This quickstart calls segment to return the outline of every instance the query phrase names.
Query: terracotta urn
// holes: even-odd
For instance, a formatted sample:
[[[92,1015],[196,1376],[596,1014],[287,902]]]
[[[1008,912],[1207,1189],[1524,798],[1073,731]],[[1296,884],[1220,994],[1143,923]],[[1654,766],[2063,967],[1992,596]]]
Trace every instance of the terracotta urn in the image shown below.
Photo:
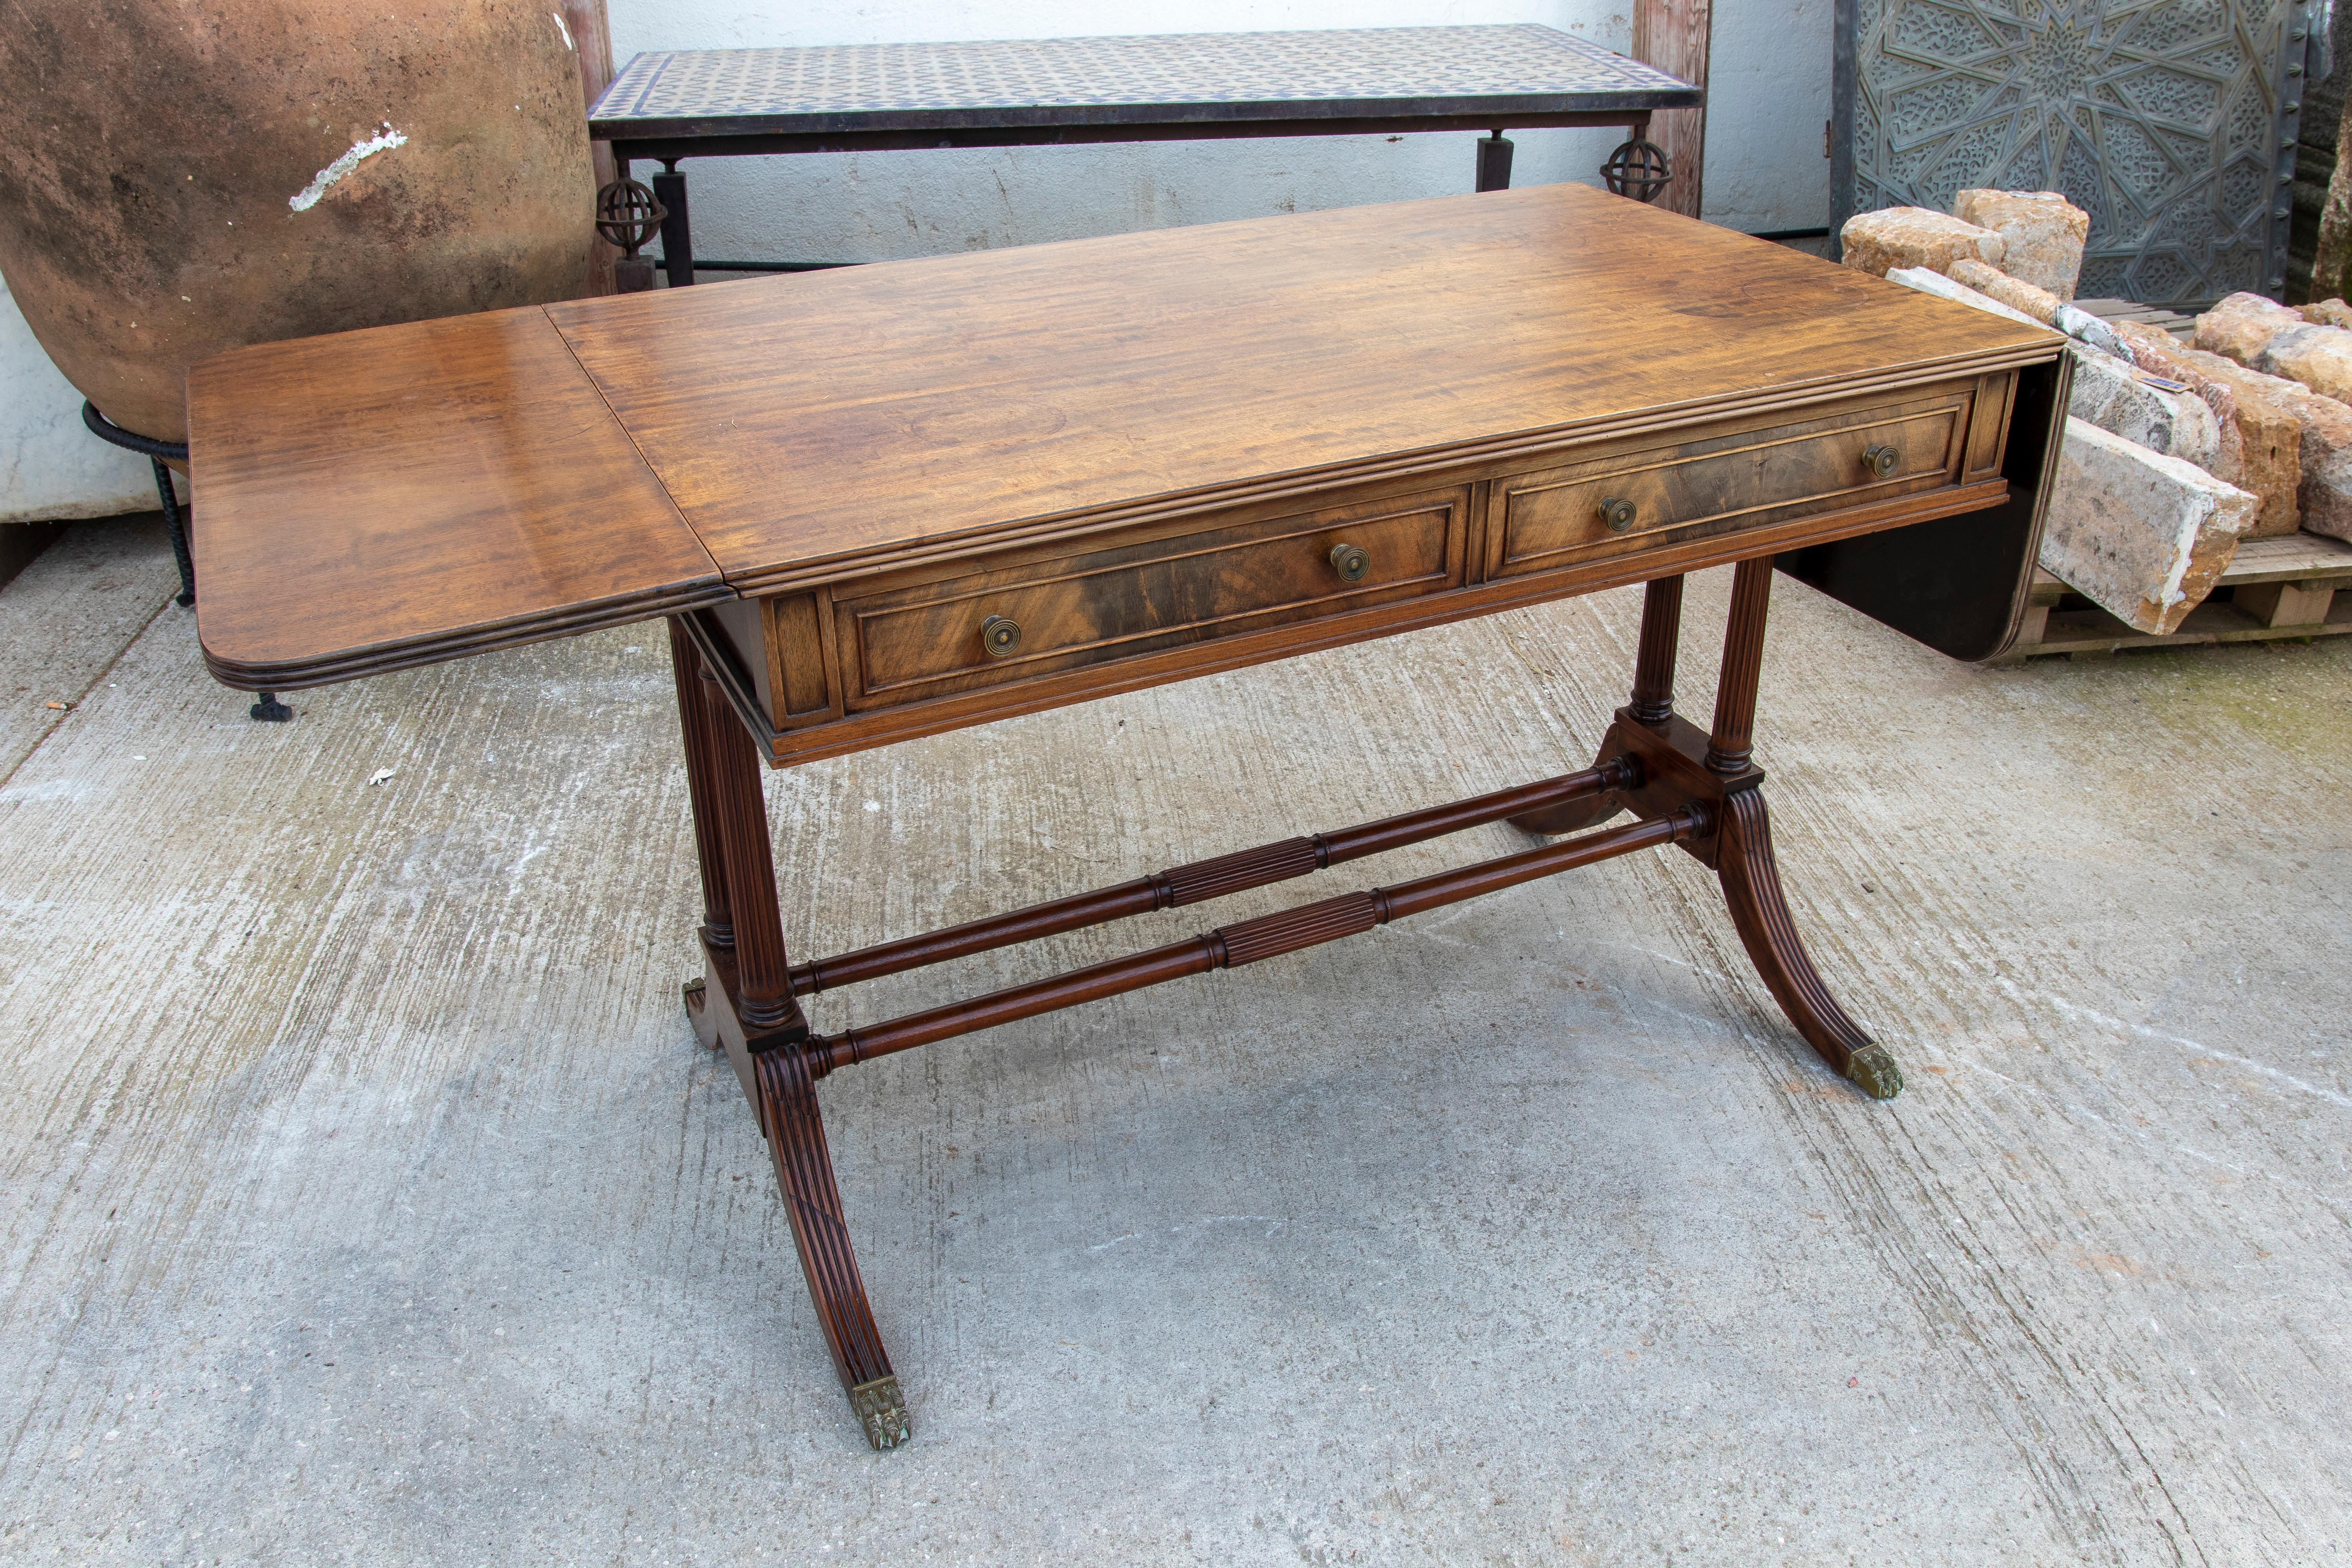
[[[16,0],[0,12],[0,268],[38,341],[69,380],[118,425],[161,440],[185,440],[184,372],[190,363],[237,344],[574,297],[585,287],[595,199],[575,39],[550,0],[409,0],[395,8],[329,0]]]

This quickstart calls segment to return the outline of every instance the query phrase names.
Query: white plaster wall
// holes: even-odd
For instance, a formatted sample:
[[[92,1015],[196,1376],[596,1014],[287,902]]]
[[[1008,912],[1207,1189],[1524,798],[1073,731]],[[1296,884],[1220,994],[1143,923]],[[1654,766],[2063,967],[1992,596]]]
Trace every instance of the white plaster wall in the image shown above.
[[[81,397],[44,353],[4,284],[0,281],[0,521],[38,521],[110,515],[153,509],[158,505],[150,460],[99,441],[82,426],[80,416]]]
[[[1710,100],[1703,200],[1706,219],[1752,234],[1826,226],[1830,210],[1830,166],[1823,136],[1832,110],[1832,0],[1716,0],[1710,65]]]
[[[1474,181],[1473,133],[824,155],[688,162],[698,254],[705,258],[882,259],[1467,191]],[[1067,0],[608,0],[616,61],[648,49],[1164,32],[1538,21],[1622,51],[1630,41],[1624,0],[1140,0],[1115,7]],[[1821,129],[1829,113],[1830,0],[1717,0],[1705,196],[1708,220],[1751,231],[1815,226],[1827,221],[1829,177]],[[153,506],[145,461],[102,446],[79,426],[79,398],[47,362],[5,293],[0,293],[0,521],[97,515]],[[1514,184],[1597,180],[1595,170],[1622,134],[1614,130],[1516,131]]]

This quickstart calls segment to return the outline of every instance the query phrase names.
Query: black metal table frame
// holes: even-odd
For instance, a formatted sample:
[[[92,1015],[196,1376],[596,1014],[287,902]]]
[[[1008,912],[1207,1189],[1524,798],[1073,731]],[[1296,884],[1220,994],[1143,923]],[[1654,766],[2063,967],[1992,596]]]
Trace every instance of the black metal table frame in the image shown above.
[[[662,164],[651,185],[666,211],[660,228],[667,280],[672,288],[691,285],[696,271],[686,180],[678,166],[687,158],[833,153],[1484,131],[1490,133],[1478,143],[1475,190],[1507,189],[1513,148],[1504,131],[1545,128],[1623,127],[1632,142],[1644,139],[1654,111],[1702,105],[1702,90],[1680,82],[1671,86],[1345,100],[1324,98],[1126,103],[909,108],[886,116],[895,123],[873,125],[870,112],[849,117],[869,124],[826,124],[823,114],[747,112],[627,120],[591,118],[590,135],[610,144],[618,178],[626,180],[633,161]],[[704,265],[709,270],[798,271],[849,263],[755,261]]]
[[[169,463],[186,463],[188,445],[163,441],[125,429],[110,419],[87,398],[81,407],[84,427],[106,443],[149,458],[182,586],[173,602],[182,607],[192,607],[195,601],[195,585],[187,521],[176,494]],[[294,718],[294,709],[279,700],[272,690],[257,692],[257,700],[248,707],[249,717],[255,721],[282,722]]]

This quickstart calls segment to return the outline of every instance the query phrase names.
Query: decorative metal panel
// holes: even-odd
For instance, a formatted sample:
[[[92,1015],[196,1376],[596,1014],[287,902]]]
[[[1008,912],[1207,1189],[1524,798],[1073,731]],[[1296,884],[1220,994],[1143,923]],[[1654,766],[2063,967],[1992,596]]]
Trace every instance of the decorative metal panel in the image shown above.
[[[2310,33],[2326,23],[2323,0],[1837,0],[1832,218],[1903,204],[1948,212],[1956,192],[1971,187],[2060,191],[2090,216],[2090,228],[2078,293],[2183,306],[2242,289],[2278,295],[2284,282],[2298,109]]]
[[[621,69],[589,114],[596,138],[865,131],[967,124],[1152,123],[1233,118],[1320,119],[1450,112],[1557,112],[1695,106],[1702,94],[1673,76],[1550,27],[1527,24],[705,50],[638,54]]]

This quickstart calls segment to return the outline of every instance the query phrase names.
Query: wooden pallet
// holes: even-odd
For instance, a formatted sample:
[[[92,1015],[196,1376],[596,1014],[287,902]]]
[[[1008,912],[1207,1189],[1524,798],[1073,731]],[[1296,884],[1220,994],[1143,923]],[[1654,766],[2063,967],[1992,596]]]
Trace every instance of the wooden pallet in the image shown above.
[[[2143,634],[2084,599],[2059,578],[2037,570],[2019,642],[1997,662],[2006,664],[2045,656],[2100,657],[2126,649],[2315,637],[2352,632],[2352,591],[2338,596],[2337,589],[2352,590],[2352,543],[2306,533],[2244,542],[2206,601],[2191,611],[2176,631],[2168,635]]]
[[[2191,342],[2194,332],[2194,318],[2173,310],[2118,299],[2078,299],[2072,302],[2089,314],[2106,321],[2131,321],[2155,326],[2184,342]]]

